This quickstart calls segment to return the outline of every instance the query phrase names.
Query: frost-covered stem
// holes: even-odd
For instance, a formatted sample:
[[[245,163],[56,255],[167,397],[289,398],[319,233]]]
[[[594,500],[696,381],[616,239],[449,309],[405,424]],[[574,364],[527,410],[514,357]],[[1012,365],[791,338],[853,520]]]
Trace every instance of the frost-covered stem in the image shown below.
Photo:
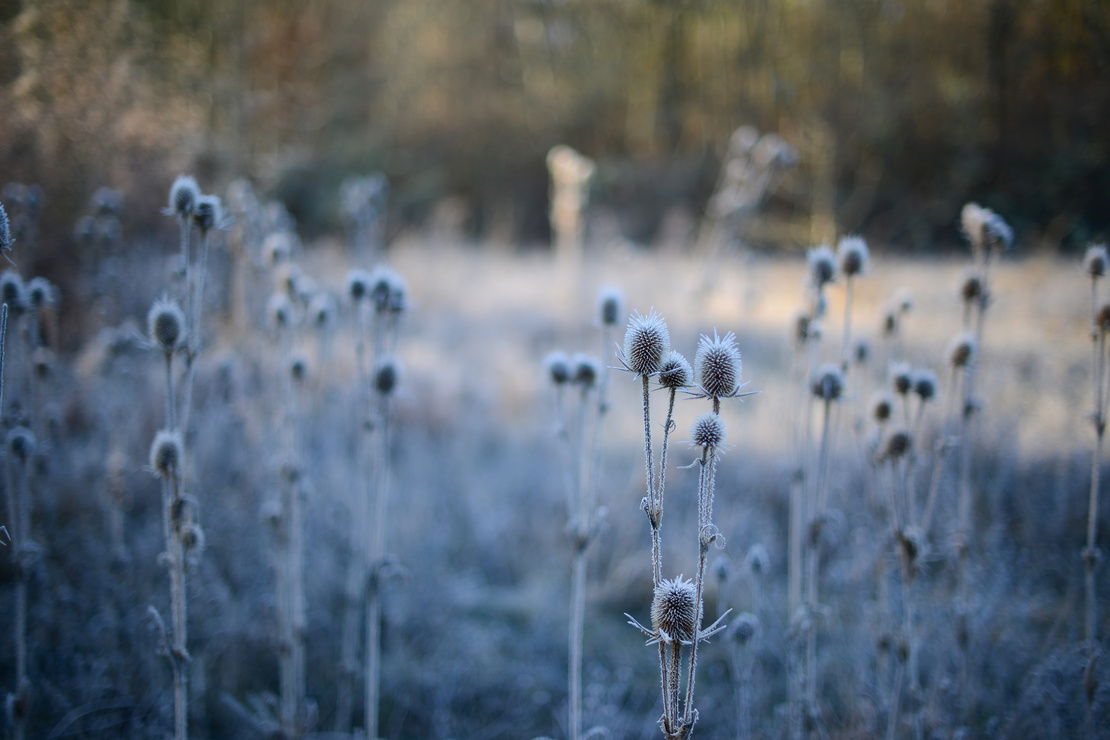
[[[1092,351],[1093,355],[1092,380],[1094,403],[1093,419],[1096,433],[1096,440],[1092,462],[1091,485],[1089,496],[1086,548],[1083,553],[1085,572],[1086,605],[1085,612],[1085,636],[1090,646],[1097,645],[1097,602],[1094,572],[1097,561],[1097,521],[1099,505],[1101,457],[1106,423],[1104,389],[1106,346],[1106,332],[1097,327],[1097,276],[1093,276],[1091,295],[1092,317]]]
[[[806,538],[807,548],[807,576],[806,580],[807,606],[812,616],[816,614],[819,592],[818,586],[819,576],[819,566],[818,535],[821,525],[820,520],[823,515],[827,502],[826,484],[828,461],[829,438],[832,402],[826,399],[824,408],[821,439],[819,449],[816,486],[810,511],[808,534]],[[816,628],[815,624],[807,631],[806,642],[806,699],[811,712],[816,710],[816,683],[817,669]]]
[[[842,370],[846,375],[851,365],[851,312],[853,300],[853,287],[854,283],[851,275],[846,276],[846,287],[844,329],[842,344]]]
[[[658,587],[661,577],[661,552],[659,538],[659,528],[660,524],[654,477],[653,453],[651,439],[650,412],[650,397],[649,378],[647,374],[642,374],[644,437],[645,470],[647,495],[645,499],[647,513],[652,532],[652,561],[654,585]]]
[[[678,716],[679,708],[680,669],[681,659],[681,643],[676,640],[670,643],[670,653],[667,671],[667,695],[665,703],[665,715],[667,727],[664,734],[673,734],[679,730],[679,720]],[[661,641],[661,651],[664,646]]]
[[[366,631],[366,719],[365,728],[369,740],[378,739],[381,656],[382,585],[385,550],[386,523],[391,482],[390,467],[390,412],[388,396],[382,395],[380,399],[378,422],[380,426],[379,444],[376,465],[375,518],[371,543],[369,598]]]
[[[578,432],[575,436],[573,454],[574,468],[574,478],[576,482],[574,497],[574,535],[576,539],[584,539],[589,531],[591,511],[587,510],[587,489],[590,483],[586,478],[588,454],[584,447],[588,424],[589,408],[588,398],[589,394],[589,387],[584,385],[579,400],[579,404],[577,428]]]
[[[594,419],[591,447],[593,453],[592,470],[585,488],[587,509],[592,517],[597,505],[597,500],[599,495],[602,460],[602,447],[600,443],[604,435],[605,421],[608,415],[609,405],[608,399],[609,383],[609,374],[607,364],[602,361],[598,386],[597,409]],[[604,357],[607,349],[611,344],[611,335],[612,331],[610,325],[604,325],[603,332],[601,357]]]
[[[672,388],[669,392],[668,408],[661,445],[659,471],[657,480],[654,510],[654,524],[652,528],[653,563],[655,567],[654,576],[656,587],[662,581],[661,567],[661,520],[663,512],[663,503],[665,487],[667,455],[669,444],[669,435],[674,425],[673,418],[676,390]]]
[[[180,494],[180,474],[175,468],[163,480],[163,526],[166,539],[167,563],[170,571],[172,631],[169,641],[169,656],[173,671],[175,706],[175,740],[185,740],[187,736],[187,674],[185,665],[188,660],[186,622],[186,587],[183,550],[180,533],[182,501]]]
[[[704,582],[708,550],[713,538],[712,527],[712,506],[716,469],[716,452],[713,446],[705,446],[703,450],[699,468],[699,559],[695,586],[696,594],[695,598],[696,612],[694,636],[692,641],[688,673],[684,712],[684,725],[692,726],[694,719],[693,705],[698,646],[703,615]],[[714,398],[714,407],[719,406],[719,399]]]
[[[167,428],[171,431],[175,429],[176,420],[175,407],[175,395],[172,368],[172,352],[165,352],[165,358],[166,372],[167,394],[166,408]]]
[[[569,701],[569,740],[578,740],[581,732],[581,681],[585,601],[585,589],[587,573],[586,562],[586,543],[579,541],[576,545],[573,561],[571,592],[571,603],[569,633],[569,675],[568,679]]]
[[[22,510],[28,503],[22,494],[26,468],[21,464],[19,474],[15,469],[14,455],[9,454],[6,461],[8,518],[10,527],[11,554],[15,565],[16,592],[15,599],[15,620],[14,639],[16,656],[14,694],[22,700],[26,695],[25,691],[27,655],[27,562],[25,549],[29,531],[24,528],[25,514]],[[24,724],[26,716],[26,707],[21,705],[12,718],[14,737],[20,740],[24,737]],[[17,484],[16,476],[21,479]]]

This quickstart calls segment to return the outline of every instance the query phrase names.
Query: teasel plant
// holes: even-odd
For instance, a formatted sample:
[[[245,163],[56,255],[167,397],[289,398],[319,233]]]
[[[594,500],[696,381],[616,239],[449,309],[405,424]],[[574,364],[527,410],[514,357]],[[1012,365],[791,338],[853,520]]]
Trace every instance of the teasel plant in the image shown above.
[[[841,354],[842,372],[847,374],[852,363],[852,313],[854,293],[854,280],[866,272],[869,265],[870,256],[866,242],[861,236],[844,236],[838,241],[837,256],[840,274],[845,277],[845,307]]]

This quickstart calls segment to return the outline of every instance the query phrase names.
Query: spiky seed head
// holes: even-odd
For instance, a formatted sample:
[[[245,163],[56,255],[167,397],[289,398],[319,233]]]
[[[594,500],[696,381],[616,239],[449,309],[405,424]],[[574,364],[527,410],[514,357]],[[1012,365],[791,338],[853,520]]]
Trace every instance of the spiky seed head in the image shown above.
[[[308,310],[313,326],[320,330],[327,330],[333,325],[335,316],[335,302],[331,295],[325,292],[318,292],[310,298]]]
[[[17,315],[27,307],[27,302],[25,286],[23,281],[19,274],[13,270],[9,269],[0,274],[0,301],[7,304],[12,312]]]
[[[185,333],[185,320],[184,313],[176,302],[164,297],[155,301],[147,315],[148,336],[164,353],[169,354],[175,351],[182,341]]]
[[[827,402],[837,401],[842,395],[845,385],[845,378],[842,370],[838,365],[831,363],[825,363],[818,369],[813,378],[812,385],[812,392],[815,397]]]
[[[198,552],[203,551],[206,542],[204,532],[200,525],[195,523],[190,522],[185,524],[181,528],[181,543],[186,551],[194,551]]]
[[[735,343],[735,336],[731,331],[721,338],[715,331],[712,339],[705,335],[701,335],[695,356],[694,373],[696,381],[701,391],[707,396],[713,398],[731,397],[738,390],[742,375],[741,357]]]
[[[697,617],[696,592],[694,583],[683,579],[681,575],[674,579],[661,581],[655,589],[651,610],[652,625],[656,631],[664,633],[673,640],[688,642],[693,640]]]
[[[890,431],[885,438],[883,444],[881,457],[885,460],[893,460],[898,459],[907,454],[910,450],[912,446],[912,437],[909,431],[903,428],[899,428]]]
[[[760,543],[756,543],[750,547],[745,557],[745,566],[749,573],[756,577],[761,576],[766,573],[769,568],[769,555],[765,547]]]
[[[881,391],[875,395],[872,402],[871,409],[872,416],[880,425],[890,420],[893,412],[894,401],[891,395],[885,391]]]
[[[692,381],[693,373],[690,365],[683,355],[675,350],[670,350],[664,357],[659,370],[659,382],[662,387],[677,390],[689,386]]]
[[[365,270],[357,269],[353,269],[348,272],[346,278],[347,294],[354,303],[357,304],[367,297],[370,291],[370,275]]]
[[[162,429],[157,432],[153,441],[150,451],[150,465],[157,475],[165,479],[178,475],[183,459],[183,443],[180,433],[175,430]]]
[[[289,362],[288,367],[291,379],[298,384],[304,381],[308,373],[308,362],[306,358],[298,355],[293,357]]]
[[[749,643],[758,633],[760,629],[760,622],[758,618],[755,614],[748,612],[742,612],[736,619],[730,628],[730,635],[737,644],[743,646]]]
[[[287,296],[281,293],[274,293],[267,302],[266,312],[272,326],[279,330],[291,328],[295,322],[295,318],[294,306]]]
[[[1093,278],[1101,277],[1105,276],[1110,258],[1108,254],[1106,244],[1090,244],[1085,253],[1083,263],[1084,271]]]
[[[903,362],[891,363],[889,374],[892,389],[899,395],[904,396],[910,392],[913,387],[913,374],[912,370],[908,364]]]
[[[729,579],[731,572],[731,563],[727,556],[721,555],[715,559],[713,566],[714,577],[720,582],[724,582]]]
[[[35,446],[35,437],[31,430],[23,426],[13,428],[8,434],[7,443],[8,450],[12,457],[22,463],[26,462],[34,452]]]
[[[374,387],[377,392],[383,396],[387,396],[393,393],[399,383],[402,370],[400,361],[393,357],[386,357],[380,361],[375,369],[374,378]]]
[[[597,359],[583,354],[576,354],[573,361],[574,365],[574,382],[586,389],[591,388],[598,382],[601,372],[601,364]]]
[[[978,271],[973,269],[967,272],[961,281],[960,292],[962,300],[966,303],[972,303],[979,300],[983,294],[983,285],[981,277]]]
[[[10,221],[2,203],[0,203],[0,250],[6,251],[10,249],[14,239],[11,233]]]
[[[570,379],[571,375],[570,366],[570,361],[566,354],[558,350],[547,355],[544,361],[546,370],[551,381],[556,385],[561,385],[567,383]]]
[[[926,402],[932,400],[936,395],[938,387],[938,381],[936,373],[930,369],[920,369],[914,372],[913,379],[913,389],[922,402]]]
[[[1000,215],[989,210],[987,217],[983,226],[984,236],[987,242],[988,246],[993,247],[997,246],[1003,250],[1011,249],[1014,237],[1012,228],[1009,225]]]
[[[170,188],[168,213],[184,219],[191,218],[195,211],[197,203],[201,196],[199,187],[193,176],[179,175]]]
[[[45,278],[41,277],[35,277],[30,280],[27,285],[27,294],[29,303],[34,309],[38,310],[46,306],[54,303],[54,288],[50,282]]]
[[[822,244],[809,250],[807,254],[807,261],[810,284],[819,290],[825,285],[835,280],[837,269],[837,259],[829,245]]]
[[[376,311],[383,313],[391,310],[395,291],[399,288],[402,295],[401,304],[403,308],[403,281],[395,272],[384,266],[377,266],[369,275],[369,293]]]
[[[196,203],[193,218],[196,225],[203,235],[213,229],[221,228],[225,219],[223,207],[221,200],[217,195],[211,194],[201,195]]]
[[[841,238],[838,244],[837,255],[841,272],[849,277],[857,275],[863,272],[867,269],[869,261],[869,251],[865,240],[858,236],[846,236]]]
[[[624,308],[623,294],[620,289],[614,286],[605,286],[600,289],[598,296],[598,314],[600,322],[603,326],[616,326],[623,320]]]
[[[295,240],[294,235],[287,231],[280,230],[269,234],[263,241],[263,253],[268,264],[274,266],[291,259]]]
[[[963,233],[975,251],[982,247],[984,225],[990,212],[975,203],[967,203],[961,211],[960,220]]]
[[[718,414],[711,412],[705,412],[695,419],[690,431],[692,444],[704,448],[715,448],[720,446],[726,437],[726,430],[725,425]]]
[[[624,360],[630,369],[638,375],[653,375],[660,369],[663,359],[670,347],[669,330],[661,317],[653,309],[646,317],[636,312],[630,317],[624,340]]]
[[[964,332],[954,338],[949,345],[948,356],[949,361],[952,366],[958,368],[966,367],[972,360],[977,349],[977,343],[974,335],[969,332]]]
[[[1096,325],[1099,331],[1106,333],[1110,333],[1110,303],[1104,303],[1099,309],[1096,314]]]

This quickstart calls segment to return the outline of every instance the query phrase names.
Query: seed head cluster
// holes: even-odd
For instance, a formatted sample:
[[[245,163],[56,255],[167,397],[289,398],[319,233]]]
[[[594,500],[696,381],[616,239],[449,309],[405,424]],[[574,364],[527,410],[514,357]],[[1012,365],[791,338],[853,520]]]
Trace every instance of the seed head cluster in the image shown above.
[[[718,413],[704,412],[694,422],[690,430],[692,444],[704,448],[716,448],[722,444],[726,436],[726,428]]]
[[[695,584],[691,581],[684,580],[681,575],[672,580],[662,580],[656,588],[651,608],[651,616],[653,628],[660,633],[664,633],[673,640],[688,642],[693,640],[696,626],[697,613]]]
[[[638,375],[652,375],[659,371],[664,357],[670,348],[670,339],[667,327],[662,318],[653,310],[646,316],[636,313],[630,318],[626,331],[624,345],[624,361],[630,370]]]
[[[721,338],[715,331],[712,340],[706,335],[701,335],[695,356],[694,373],[699,388],[704,395],[711,398],[725,398],[734,396],[739,389],[742,370],[741,357],[735,343],[735,336],[731,331]]]

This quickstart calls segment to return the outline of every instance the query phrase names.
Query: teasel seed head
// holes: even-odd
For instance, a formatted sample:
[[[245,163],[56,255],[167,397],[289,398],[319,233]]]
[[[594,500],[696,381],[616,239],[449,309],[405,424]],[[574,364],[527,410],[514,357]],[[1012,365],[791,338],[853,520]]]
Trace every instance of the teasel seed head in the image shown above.
[[[809,250],[807,254],[807,262],[810,284],[819,291],[827,284],[835,280],[837,269],[837,260],[831,248],[827,245],[822,244]]]
[[[669,389],[676,390],[686,388],[692,381],[692,370],[689,363],[682,354],[675,350],[670,350],[664,357],[660,367],[658,379],[661,386]]]
[[[203,529],[196,523],[191,522],[183,525],[181,529],[181,542],[186,551],[197,552],[203,551],[205,546],[205,537]]]
[[[399,383],[402,370],[400,361],[394,357],[386,357],[377,363],[374,374],[374,387],[377,392],[383,396],[387,396],[393,393]]]
[[[7,444],[8,450],[12,457],[22,463],[26,463],[34,453],[35,445],[36,440],[31,430],[23,426],[18,426],[9,431],[7,439]]]
[[[838,244],[837,255],[841,272],[850,277],[860,274],[867,269],[869,262],[869,253],[867,245],[864,239],[858,236],[846,236],[841,238]]]
[[[825,363],[818,369],[813,378],[812,385],[812,392],[815,397],[828,402],[836,401],[842,396],[845,385],[844,373],[838,365],[831,363]]]
[[[974,335],[969,332],[965,332],[958,335],[951,341],[948,351],[948,360],[953,367],[959,368],[966,367],[973,359],[977,349],[977,343]]]
[[[192,176],[178,175],[171,187],[169,197],[169,206],[165,213],[184,219],[192,218],[198,202],[201,196],[200,190],[196,181]]]
[[[19,274],[11,269],[7,269],[0,276],[0,302],[6,303],[13,315],[18,315],[26,309],[27,303],[25,285]]]
[[[211,230],[225,228],[228,219],[220,198],[212,193],[200,197],[196,202],[193,218],[195,224],[203,235]]]
[[[742,646],[746,645],[757,635],[760,630],[760,622],[757,616],[750,612],[744,612],[739,614],[730,628],[730,635],[734,642]]]
[[[715,560],[713,566],[713,571],[715,579],[719,582],[726,582],[729,578],[731,574],[731,563],[728,557],[724,555],[720,555]]]
[[[903,428],[899,428],[890,431],[886,436],[883,442],[881,454],[881,460],[891,460],[898,459],[907,454],[912,449],[912,437],[909,431]]]
[[[727,434],[725,425],[719,414],[710,411],[702,414],[695,419],[690,432],[692,444],[704,448],[717,448],[723,443]]]
[[[288,368],[291,379],[297,384],[302,383],[306,378],[309,372],[308,361],[304,356],[296,355],[289,361]]]
[[[697,614],[696,591],[694,582],[683,579],[681,575],[672,580],[663,580],[656,586],[651,609],[652,628],[661,633],[665,633],[672,641],[689,642],[693,640],[696,627]]]
[[[598,314],[600,322],[603,326],[617,326],[623,320],[624,310],[623,296],[621,290],[614,286],[606,286],[601,288],[598,295]]]
[[[1108,255],[1106,244],[1090,244],[1086,251],[1083,262],[1084,271],[1093,278],[1101,277],[1105,276],[1110,258]]]
[[[346,277],[347,295],[356,305],[369,296],[370,290],[370,275],[365,270],[357,269],[353,269],[348,272]]]
[[[913,389],[922,402],[927,402],[935,398],[938,387],[938,381],[936,373],[930,369],[919,369],[913,373]]]
[[[570,361],[566,354],[560,351],[556,351],[547,355],[544,361],[545,367],[551,382],[558,386],[566,383],[571,379]]]
[[[396,295],[400,296],[398,303],[403,311],[404,303],[404,282],[395,272],[385,266],[378,266],[370,273],[369,282],[369,293],[376,311],[382,313],[393,310],[394,300]]]
[[[646,316],[635,313],[630,317],[624,340],[624,363],[636,375],[653,375],[659,371],[663,359],[670,347],[669,331],[661,316],[653,310]]]
[[[872,401],[871,410],[872,416],[877,423],[883,424],[890,420],[893,412],[894,401],[892,396],[888,392],[880,391],[875,396]]]
[[[601,374],[601,363],[595,358],[582,354],[576,354],[573,359],[574,371],[573,382],[585,389],[593,388],[597,383]]]
[[[268,234],[263,242],[263,253],[267,262],[271,266],[275,266],[291,259],[296,237],[288,231],[280,230]]]
[[[715,331],[712,340],[706,335],[701,335],[695,356],[694,369],[695,380],[700,391],[706,396],[712,398],[727,398],[735,395],[739,389],[742,375],[742,364],[740,354],[735,343],[735,336],[731,331],[721,338]]]
[[[270,323],[273,327],[279,330],[283,330],[291,328],[296,323],[296,318],[293,304],[286,295],[279,293],[273,293],[267,302],[266,308]]]
[[[147,321],[149,338],[167,355],[173,353],[184,339],[185,331],[185,320],[184,313],[176,302],[164,297],[155,301],[148,313]]]
[[[961,297],[965,304],[969,304],[978,301],[982,297],[984,290],[982,279],[978,270],[973,268],[965,273],[961,283],[960,290]]]
[[[770,566],[770,562],[769,555],[766,548],[760,543],[756,543],[750,547],[745,557],[745,566],[749,573],[754,576],[762,576],[767,572]]]
[[[1098,310],[1096,314],[1096,323],[1097,329],[1103,333],[1110,333],[1110,303],[1104,303]]]
[[[913,388],[913,373],[909,365],[903,362],[896,362],[891,364],[889,374],[891,386],[895,393],[901,396],[906,396]]]
[[[150,465],[157,475],[165,479],[179,475],[183,458],[183,444],[181,434],[175,430],[162,429],[156,433],[150,451]]]
[[[34,277],[27,284],[27,296],[30,306],[36,310],[40,310],[45,306],[54,304],[55,300],[55,290],[53,285],[44,277]]]
[[[314,294],[309,302],[308,312],[313,326],[317,329],[323,331],[330,329],[334,323],[336,310],[334,298],[328,293],[320,291]]]

